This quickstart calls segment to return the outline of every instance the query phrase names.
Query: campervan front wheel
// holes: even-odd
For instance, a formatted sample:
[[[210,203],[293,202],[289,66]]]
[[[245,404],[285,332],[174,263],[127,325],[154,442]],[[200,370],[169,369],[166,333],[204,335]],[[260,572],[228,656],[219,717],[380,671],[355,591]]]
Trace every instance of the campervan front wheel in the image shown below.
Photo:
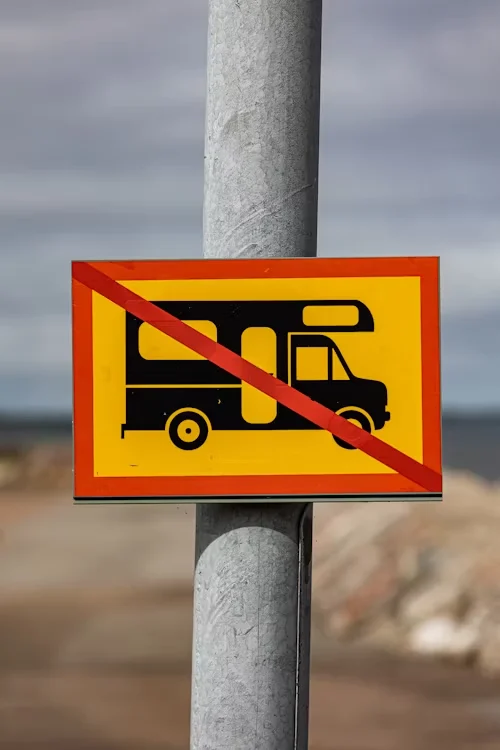
[[[338,412],[340,416],[369,433],[372,431],[372,426],[370,421],[364,413],[356,409],[346,409]],[[350,450],[356,450],[355,446],[353,446],[334,435],[333,437],[338,446]]]
[[[168,431],[170,439],[175,446],[183,450],[194,450],[200,447],[205,443],[209,433],[209,426],[208,421],[201,413],[191,410],[184,410],[174,415],[168,424]]]

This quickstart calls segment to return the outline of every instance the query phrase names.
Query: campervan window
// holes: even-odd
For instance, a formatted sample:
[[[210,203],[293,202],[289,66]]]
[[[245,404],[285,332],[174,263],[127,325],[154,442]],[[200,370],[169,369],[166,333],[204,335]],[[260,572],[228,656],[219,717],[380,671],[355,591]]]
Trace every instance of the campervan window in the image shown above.
[[[304,308],[303,313],[303,323],[305,326],[318,327],[332,327],[336,326],[343,327],[354,327],[358,325],[359,321],[359,311],[354,305],[321,305],[315,306],[309,305]]]
[[[329,372],[328,359],[330,350],[328,346],[316,347],[302,347],[300,346],[296,348],[296,379],[300,381],[317,381],[329,379]]]
[[[147,323],[140,324],[138,335],[139,353],[142,358],[148,360],[203,360],[204,358]],[[217,341],[217,329],[213,321],[203,320],[201,321],[183,321],[189,326],[215,341]]]

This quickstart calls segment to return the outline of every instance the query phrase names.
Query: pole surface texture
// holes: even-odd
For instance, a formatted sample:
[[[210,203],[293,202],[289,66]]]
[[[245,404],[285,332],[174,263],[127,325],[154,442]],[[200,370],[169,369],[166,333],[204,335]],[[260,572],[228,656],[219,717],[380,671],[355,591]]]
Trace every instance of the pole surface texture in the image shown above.
[[[304,257],[316,255],[321,25],[321,0],[209,0],[208,90],[205,156],[204,254],[206,258]],[[286,503],[236,504],[230,502],[197,505],[191,725],[191,750],[307,750],[308,736],[310,608],[311,600],[312,503]]]

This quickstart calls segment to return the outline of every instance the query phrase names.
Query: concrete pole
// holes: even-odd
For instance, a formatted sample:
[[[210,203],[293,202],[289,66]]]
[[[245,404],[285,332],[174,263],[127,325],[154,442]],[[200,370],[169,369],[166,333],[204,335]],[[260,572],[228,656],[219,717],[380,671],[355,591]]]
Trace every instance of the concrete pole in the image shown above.
[[[205,258],[303,257],[316,255],[321,23],[321,0],[209,0],[208,92],[205,158],[204,250]],[[308,741],[309,664],[312,533],[312,503],[230,504],[197,505],[191,728],[191,750],[306,750]]]

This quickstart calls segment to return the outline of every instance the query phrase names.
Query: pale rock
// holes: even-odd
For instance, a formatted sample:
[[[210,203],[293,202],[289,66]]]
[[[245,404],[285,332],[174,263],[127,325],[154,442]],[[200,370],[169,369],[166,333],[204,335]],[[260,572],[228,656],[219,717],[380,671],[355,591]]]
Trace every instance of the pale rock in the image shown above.
[[[398,652],[410,650],[423,655],[458,660],[500,675],[500,617],[493,611],[499,609],[500,553],[500,488],[471,476],[446,473],[443,503],[341,503],[322,506],[315,529],[313,588],[313,613],[317,627],[335,640],[349,640],[383,647]]]
[[[480,670],[488,674],[496,675],[500,674],[500,606],[496,596],[495,600],[485,614],[481,638],[481,646],[478,660]]]
[[[408,641],[409,648],[412,652],[422,656],[436,658],[447,659],[463,663],[468,662],[478,654],[480,643],[480,630],[479,623],[472,620],[468,622],[458,623],[450,617],[441,616],[431,618],[419,624],[411,631]]]
[[[402,624],[411,627],[423,621],[440,616],[449,616],[457,620],[462,620],[471,607],[471,601],[468,593],[458,581],[435,581],[426,587],[422,587],[406,596],[401,605],[398,617]]]

